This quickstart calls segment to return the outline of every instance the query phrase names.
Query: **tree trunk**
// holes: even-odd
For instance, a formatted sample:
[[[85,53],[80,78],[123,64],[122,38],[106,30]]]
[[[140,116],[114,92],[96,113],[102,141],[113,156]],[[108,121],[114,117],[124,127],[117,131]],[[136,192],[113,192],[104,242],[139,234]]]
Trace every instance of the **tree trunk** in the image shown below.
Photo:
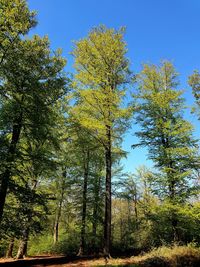
[[[60,200],[57,213],[56,218],[54,224],[54,237],[53,235],[54,239],[54,243],[55,245],[58,241],[59,233],[59,225],[60,221],[61,211],[63,199],[62,197],[62,200]]]
[[[139,227],[138,222],[138,215],[137,200],[137,189],[135,186],[134,200],[134,209],[136,224],[136,228],[138,231],[138,225]]]
[[[99,203],[95,201],[97,200],[95,200],[93,211],[93,217],[92,228],[92,232],[94,243],[95,243],[96,238],[97,224],[97,205],[95,204]]]
[[[63,199],[65,188],[66,171],[65,169],[63,172],[61,188],[61,193],[57,209],[57,212],[54,224],[54,237],[53,235],[54,240],[54,244],[56,244],[58,242],[59,232],[59,226],[61,213],[62,207]]]
[[[13,252],[14,244],[14,238],[11,238],[8,248],[8,249],[6,253],[6,258],[13,258],[13,254],[12,256]]]
[[[17,254],[16,259],[22,259],[26,256],[27,250],[27,240],[21,240],[18,250]]]
[[[17,254],[16,258],[18,259],[22,259],[26,256],[27,256],[28,239],[29,235],[29,231],[27,228],[24,232],[23,237],[20,243]]]
[[[97,239],[96,238],[96,237],[97,221],[98,221],[97,218],[98,214],[99,198],[100,187],[101,181],[101,177],[97,177],[96,181],[95,182],[95,186],[94,190],[95,190],[94,194],[94,198],[93,215],[93,221],[92,228],[93,238]]]
[[[81,233],[80,247],[79,249],[78,256],[80,256],[84,254],[85,250],[85,236],[86,220],[87,202],[87,189],[88,183],[89,165],[89,149],[88,149],[84,156],[84,176],[83,193],[83,199],[82,212],[82,216]]]
[[[0,193],[0,222],[1,222],[3,214],[4,207],[6,199],[7,192],[9,184],[9,182],[11,174],[12,165],[15,157],[16,147],[19,141],[20,134],[22,126],[22,111],[19,116],[15,122],[13,124],[12,138],[11,141],[7,156],[7,165],[5,170],[3,174],[2,172],[1,178]]]
[[[173,237],[172,235],[173,242],[177,243],[179,239],[178,234],[178,221],[176,213],[173,210],[171,213],[171,219],[172,233]],[[170,174],[169,178],[170,180],[169,184],[170,198],[172,204],[175,205],[176,201],[175,183],[174,179],[173,174]],[[173,167],[171,166],[170,166],[171,168]]]
[[[56,220],[54,224],[54,236],[53,234],[54,245],[58,242],[59,230],[59,218],[56,218]]]
[[[131,243],[131,206],[130,199],[127,199],[127,204],[128,212],[127,216],[128,226],[128,244],[130,247]]]
[[[92,230],[93,246],[94,251],[95,253],[97,248],[96,243],[97,243],[96,240],[97,231],[98,219],[98,213],[99,199],[100,187],[101,181],[101,177],[97,177],[95,180],[94,193],[94,200],[93,213]]]
[[[176,192],[175,188],[176,186],[176,182],[173,171],[173,160],[171,159],[169,159],[167,166],[169,169],[168,173],[167,174],[168,179],[169,197],[172,204],[174,205],[176,201]],[[173,210],[173,212],[171,212],[171,218],[172,236],[173,234],[172,238],[174,242],[177,242],[179,238],[178,235],[178,227],[177,229],[178,224],[178,220],[176,215]],[[166,137],[166,140],[162,139],[162,142],[164,146],[166,149],[170,148],[169,139],[170,138]]]
[[[105,152],[106,170],[106,185],[105,204],[105,213],[104,232],[104,253],[105,257],[110,257],[111,239],[111,169],[112,165],[111,152],[111,127],[109,126],[107,126],[107,144],[105,148]]]

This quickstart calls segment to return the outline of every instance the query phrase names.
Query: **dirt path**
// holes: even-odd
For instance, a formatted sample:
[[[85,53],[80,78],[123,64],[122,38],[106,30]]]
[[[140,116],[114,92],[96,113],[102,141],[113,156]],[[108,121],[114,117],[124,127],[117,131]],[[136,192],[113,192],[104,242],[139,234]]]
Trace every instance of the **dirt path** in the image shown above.
[[[47,256],[43,257],[44,256],[40,257],[28,258],[22,260],[4,259],[0,260],[0,267],[3,266],[12,267],[42,267],[46,266],[53,267],[82,267],[101,266],[105,266],[106,264],[105,259],[103,258],[97,259],[87,258],[85,257],[79,258],[75,256],[73,257],[54,256],[54,257]],[[110,266],[123,265],[130,264],[130,260],[129,258],[127,259],[115,259],[109,260],[108,265],[106,266]]]
[[[57,266],[62,266],[67,263],[72,262],[78,259],[76,256],[72,257],[60,256],[37,256],[39,257],[28,258],[20,260],[8,259],[1,259],[0,262],[0,267],[2,266],[13,267],[25,267],[38,266],[36,267],[43,266],[52,266],[50,267]]]

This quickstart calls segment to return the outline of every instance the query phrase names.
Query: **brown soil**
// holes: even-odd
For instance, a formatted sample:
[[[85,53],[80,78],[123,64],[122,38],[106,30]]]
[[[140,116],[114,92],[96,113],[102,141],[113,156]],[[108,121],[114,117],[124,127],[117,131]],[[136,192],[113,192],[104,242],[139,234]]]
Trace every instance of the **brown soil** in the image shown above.
[[[150,258],[146,258],[142,256],[120,259],[122,258],[116,259],[109,259],[107,263],[104,258],[95,259],[84,257],[80,258],[76,257],[52,256],[40,256],[32,258],[27,258],[23,260],[3,259],[0,260],[0,266],[15,267],[42,267],[46,266],[53,267],[90,267],[94,266],[99,267],[105,266],[110,267],[120,267],[124,266],[135,267],[200,267],[200,257],[192,255],[182,256],[178,256],[176,261],[173,261],[164,257],[155,256]]]
[[[45,266],[54,267],[81,267],[102,266],[106,266],[106,262],[104,258],[97,259],[93,259],[84,257],[80,258],[74,257],[68,258],[70,257],[57,256],[51,257],[53,256],[39,256],[35,257],[30,257],[22,260],[8,259],[0,259],[0,267],[3,266],[12,267],[41,267]],[[132,261],[130,258],[126,258],[128,259],[112,259],[108,260],[107,265],[108,266],[120,266],[118,265],[125,266],[130,265]]]

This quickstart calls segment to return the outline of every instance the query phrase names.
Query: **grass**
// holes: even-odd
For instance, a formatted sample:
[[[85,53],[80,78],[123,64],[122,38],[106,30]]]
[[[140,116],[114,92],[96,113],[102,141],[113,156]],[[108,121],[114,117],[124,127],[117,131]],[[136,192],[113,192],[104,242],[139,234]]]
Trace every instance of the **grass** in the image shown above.
[[[164,246],[153,250],[143,255],[136,256],[129,258],[112,258],[108,260],[107,265],[104,258],[96,259],[90,260],[92,259],[87,259],[81,260],[81,259],[67,263],[63,265],[57,262],[51,267],[59,267],[63,266],[68,267],[101,267],[105,266],[110,267],[121,267],[125,266],[134,267],[200,267],[200,248],[195,247],[190,245],[186,246],[178,246],[168,247]]]
[[[144,256],[134,257],[133,258],[134,261],[139,264],[143,264],[145,266],[151,266],[155,267],[157,266],[162,267],[160,266],[173,267],[183,266],[187,267],[200,266],[200,249],[195,247],[187,246],[176,246],[170,247],[162,246],[164,247],[157,248],[146,254]]]
[[[76,266],[103,267],[103,266],[112,267],[121,267],[125,266],[134,267],[200,267],[200,248],[197,248],[189,246],[178,246],[168,247],[164,246],[153,250],[146,254],[134,257],[123,259],[117,258],[119,259],[109,259],[107,265],[106,264],[104,259],[92,260],[85,261],[83,265],[79,265],[80,261]]]

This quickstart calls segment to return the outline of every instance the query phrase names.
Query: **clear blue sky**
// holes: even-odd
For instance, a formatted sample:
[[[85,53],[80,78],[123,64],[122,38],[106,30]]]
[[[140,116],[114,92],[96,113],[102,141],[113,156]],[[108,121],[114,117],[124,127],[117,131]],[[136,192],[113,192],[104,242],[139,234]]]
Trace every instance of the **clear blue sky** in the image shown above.
[[[35,9],[38,13],[38,25],[32,32],[42,36],[47,34],[51,41],[52,49],[62,48],[64,56],[67,58],[68,62],[66,69],[68,71],[73,71],[72,66],[73,60],[69,53],[72,49],[72,41],[85,37],[91,28],[100,24],[104,24],[109,27],[119,28],[121,26],[126,26],[127,30],[125,38],[128,44],[128,56],[131,62],[131,67],[134,72],[140,71],[142,63],[148,62],[157,64],[162,59],[172,60],[180,74],[180,88],[185,90],[185,95],[188,105],[193,104],[193,99],[191,95],[191,90],[187,84],[187,78],[195,68],[200,70],[200,0],[28,0],[30,9]],[[139,149],[132,151],[130,147],[137,140],[129,133],[124,144],[124,148],[130,152],[127,160],[122,162],[125,164],[125,169],[132,172],[139,165],[143,164],[152,165],[146,159],[146,151]],[[194,116],[188,114],[186,116],[196,126],[197,130],[196,135],[200,134],[200,127]]]

